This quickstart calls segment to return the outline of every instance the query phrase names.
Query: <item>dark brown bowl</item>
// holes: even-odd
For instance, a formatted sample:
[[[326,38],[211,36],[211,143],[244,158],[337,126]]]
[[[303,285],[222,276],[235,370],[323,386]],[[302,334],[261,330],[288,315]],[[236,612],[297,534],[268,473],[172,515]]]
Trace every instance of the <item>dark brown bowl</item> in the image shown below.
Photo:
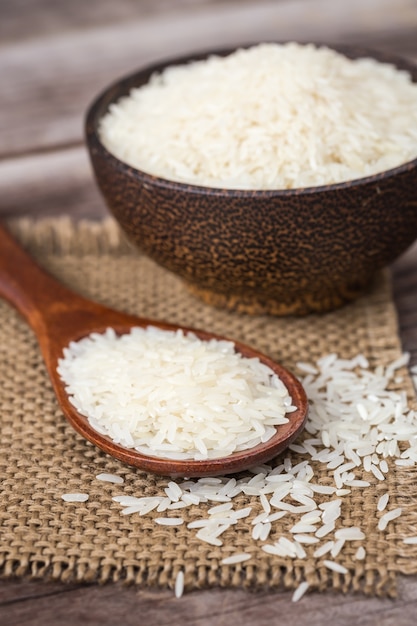
[[[213,305],[253,314],[303,314],[332,310],[359,296],[371,281],[376,271],[391,263],[410,246],[417,236],[417,159],[385,172],[361,179],[332,185],[288,190],[236,190],[211,188],[174,182],[148,174],[123,163],[103,146],[97,132],[98,123],[110,105],[132,89],[147,83],[151,74],[168,66],[204,58],[213,53],[224,55],[231,53],[231,49],[178,58],[147,67],[111,85],[90,106],[86,120],[86,139],[97,182],[111,211],[130,239],[155,261],[183,278],[194,293]],[[329,46],[351,58],[369,56],[407,70],[417,83],[417,66],[406,60],[356,47]]]

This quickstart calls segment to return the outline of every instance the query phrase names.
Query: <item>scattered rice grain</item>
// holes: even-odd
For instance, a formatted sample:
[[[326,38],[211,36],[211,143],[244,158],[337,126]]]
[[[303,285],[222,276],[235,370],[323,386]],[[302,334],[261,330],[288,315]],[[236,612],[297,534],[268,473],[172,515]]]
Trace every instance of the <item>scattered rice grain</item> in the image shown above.
[[[183,518],[173,518],[175,517],[170,518],[164,517],[166,518],[155,518],[154,522],[160,525],[171,526],[175,526],[182,525],[184,522]]]
[[[382,516],[379,520],[378,525],[378,530],[382,531],[385,530],[389,522],[392,521],[402,515],[402,509],[399,507],[390,511],[389,511],[383,515]]]
[[[116,484],[123,484],[125,480],[121,477],[113,474],[105,473],[101,473],[97,475],[96,474],[96,479],[101,481],[108,482]]]
[[[225,565],[231,565],[241,563],[248,560],[253,557],[251,556],[253,555],[246,553],[239,553],[241,554],[236,554],[229,557],[226,557],[222,559],[221,563]]]
[[[306,581],[301,582],[294,592],[292,596],[292,602],[298,602],[304,595],[308,589],[310,584]]]
[[[89,499],[89,495],[84,493],[66,493],[61,495],[61,498],[66,502],[85,502]]]
[[[324,560],[323,563],[327,568],[332,570],[333,571],[343,574],[347,574],[348,572],[347,568],[333,561],[328,560]]]
[[[184,590],[184,572],[180,570],[177,575],[175,583],[175,596],[176,598],[180,598],[183,594]]]

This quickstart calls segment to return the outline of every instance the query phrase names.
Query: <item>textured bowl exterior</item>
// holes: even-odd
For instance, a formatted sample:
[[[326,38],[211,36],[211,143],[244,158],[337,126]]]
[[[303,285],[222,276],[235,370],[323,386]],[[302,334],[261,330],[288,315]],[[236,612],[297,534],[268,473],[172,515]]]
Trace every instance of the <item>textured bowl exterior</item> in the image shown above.
[[[137,170],[121,162],[104,148],[97,135],[97,123],[110,104],[129,92],[132,87],[146,83],[152,73],[170,64],[202,58],[208,55],[196,55],[154,66],[130,76],[107,89],[90,107],[86,123],[86,138],[96,179],[110,209],[128,237],[156,262],[182,277],[196,294],[211,304],[253,314],[304,314],[331,310],[357,297],[372,279],[376,271],[389,264],[417,238],[417,159],[392,170],[363,179],[334,185],[282,191],[248,191],[213,189],[164,180]],[[411,71],[417,83],[417,67],[386,55],[371,53],[375,57]],[[336,47],[350,57],[369,56],[369,52],[355,48]]]

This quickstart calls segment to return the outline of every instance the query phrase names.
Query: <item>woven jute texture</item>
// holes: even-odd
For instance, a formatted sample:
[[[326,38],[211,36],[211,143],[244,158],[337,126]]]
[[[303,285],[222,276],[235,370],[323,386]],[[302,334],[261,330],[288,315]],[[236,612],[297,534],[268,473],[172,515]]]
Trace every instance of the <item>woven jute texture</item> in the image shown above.
[[[184,570],[186,590],[211,586],[261,588],[293,588],[306,579],[314,589],[355,590],[369,594],[395,595],[397,573],[417,573],[417,546],[403,544],[401,537],[417,533],[417,469],[392,467],[386,480],[365,489],[354,488],[343,500],[340,526],[359,526],[366,534],[366,559],[361,561],[354,560],[357,544],[348,541],[336,560],[348,569],[346,576],[331,571],[312,555],[314,546],[306,546],[307,559],[287,559],[267,554],[261,549],[262,542],[251,539],[251,521],[261,510],[258,498],[241,495],[234,499],[234,508],[252,505],[252,514],[224,533],[221,548],[198,541],[195,530],[187,528],[187,522],[207,515],[208,504],[181,509],[185,523],[177,527],[158,526],[153,522],[158,513],[124,516],[113,495],[163,496],[168,480],[124,466],[87,443],[69,426],[56,403],[34,335],[10,305],[0,301],[0,417],[1,439],[0,466],[0,570],[3,576],[25,576],[66,581],[104,582],[120,580],[141,585],[173,587],[178,570]],[[33,223],[19,220],[10,227],[34,257],[61,281],[86,296],[119,309],[149,317],[207,329],[253,345],[291,369],[300,360],[310,362],[331,351],[348,358],[361,351],[373,365],[386,364],[402,354],[388,275],[379,276],[370,292],[356,302],[330,314],[300,318],[249,317],[211,308],[190,295],[180,280],[134,250],[124,240],[113,221],[77,224],[58,219]],[[388,490],[391,508],[402,506],[402,516],[389,524],[386,532],[377,531],[376,501]],[[295,520],[290,514],[274,524],[269,541],[275,541],[282,535],[287,535]],[[243,551],[253,554],[252,559],[237,565],[222,565],[223,557]],[[94,477],[101,472],[112,472],[124,478],[123,486],[100,482]],[[330,474],[318,463],[313,463],[316,483],[333,484]],[[79,492],[90,494],[86,503],[64,503],[62,493]],[[413,401],[412,383],[405,370],[401,386]],[[293,464],[304,459],[291,452]]]

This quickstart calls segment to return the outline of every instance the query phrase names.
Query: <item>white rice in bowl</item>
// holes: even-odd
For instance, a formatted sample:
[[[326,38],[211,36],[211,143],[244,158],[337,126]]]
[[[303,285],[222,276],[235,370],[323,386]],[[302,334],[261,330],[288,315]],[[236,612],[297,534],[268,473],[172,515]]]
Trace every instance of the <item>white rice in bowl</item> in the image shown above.
[[[286,387],[276,374],[257,358],[247,358],[236,351],[233,342],[217,340],[203,341],[192,333],[165,331],[152,327],[138,328],[118,337],[112,328],[101,334],[92,334],[69,345],[59,363],[58,372],[65,383],[70,400],[77,410],[88,419],[93,428],[125,447],[134,448],[148,455],[179,459],[205,459],[223,457],[267,441],[276,433],[276,427],[288,422],[286,414],[296,410]]]
[[[131,90],[130,94],[111,105],[108,112],[100,121],[99,132],[104,146],[122,161],[138,169],[167,179],[204,186],[240,189],[288,189],[331,184],[360,178],[390,169],[417,157],[417,87],[409,73],[370,58],[350,59],[328,48],[290,43],[286,44],[261,44],[248,49],[240,49],[226,57],[212,56],[205,60],[167,68],[159,74],[154,74],[146,85]]]

